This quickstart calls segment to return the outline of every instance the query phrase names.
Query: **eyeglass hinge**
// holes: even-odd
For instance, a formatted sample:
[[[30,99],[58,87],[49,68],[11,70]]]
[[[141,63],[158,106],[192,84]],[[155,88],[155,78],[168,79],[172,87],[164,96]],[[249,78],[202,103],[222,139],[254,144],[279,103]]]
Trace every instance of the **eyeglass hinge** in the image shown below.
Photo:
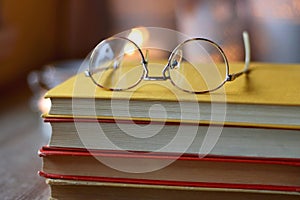
[[[87,70],[85,71],[84,72],[85,76],[87,77],[91,77],[91,75],[89,71]]]
[[[226,81],[231,81],[232,79],[232,75],[230,73],[227,77]]]
[[[231,81],[235,80],[236,77],[235,74],[229,74],[227,77],[226,81]]]

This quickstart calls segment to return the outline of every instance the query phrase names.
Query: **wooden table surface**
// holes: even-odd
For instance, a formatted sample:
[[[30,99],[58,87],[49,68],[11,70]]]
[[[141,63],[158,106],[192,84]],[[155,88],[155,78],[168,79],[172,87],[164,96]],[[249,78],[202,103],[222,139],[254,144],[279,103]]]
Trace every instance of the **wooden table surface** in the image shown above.
[[[33,200],[37,199],[41,200],[49,198],[49,189],[45,182],[44,178],[38,176],[37,172],[41,169],[41,160],[37,154],[39,148],[43,145],[47,143],[50,129],[45,128],[39,116],[40,114],[32,112],[28,105],[27,100],[22,103],[17,105],[14,104],[10,109],[1,110],[0,117],[0,124],[1,128],[0,139],[0,198],[2,200],[8,200],[12,199],[16,200],[27,199]]]

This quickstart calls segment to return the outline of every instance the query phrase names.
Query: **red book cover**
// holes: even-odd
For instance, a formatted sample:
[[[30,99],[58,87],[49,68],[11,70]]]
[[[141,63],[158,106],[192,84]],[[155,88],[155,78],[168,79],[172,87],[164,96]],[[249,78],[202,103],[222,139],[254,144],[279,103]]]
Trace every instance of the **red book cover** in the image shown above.
[[[263,190],[286,191],[300,192],[300,159],[280,158],[271,158],[224,156],[208,155],[202,158],[194,154],[187,154],[179,155],[174,153],[136,152],[131,152],[111,150],[90,150],[74,148],[67,148],[51,147],[45,146],[39,151],[39,155],[43,158],[44,162],[43,170],[38,173],[45,178],[73,180],[109,182],[160,185],[200,187],[225,188]],[[175,160],[173,163],[157,172],[139,173],[135,174],[124,172],[117,172],[116,170],[100,164],[101,160],[93,159],[95,158],[108,159],[120,161],[125,160],[133,165],[142,161],[142,163],[153,162],[158,162],[168,160]],[[204,176],[198,179],[196,175],[200,175],[200,171]],[[214,166],[216,170],[214,175]],[[90,168],[93,164],[94,168]],[[208,170],[207,174],[205,170]]]

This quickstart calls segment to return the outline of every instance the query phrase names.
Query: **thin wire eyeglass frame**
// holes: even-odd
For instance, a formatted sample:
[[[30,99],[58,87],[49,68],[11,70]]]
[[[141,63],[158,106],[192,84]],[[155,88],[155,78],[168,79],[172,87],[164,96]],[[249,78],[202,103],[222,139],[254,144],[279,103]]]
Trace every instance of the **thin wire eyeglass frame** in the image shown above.
[[[243,33],[243,37],[245,52],[245,64],[243,70],[239,72],[230,74],[229,69],[229,63],[227,58],[222,48],[218,44],[211,40],[204,38],[193,38],[186,40],[175,47],[175,48],[170,55],[166,64],[162,71],[162,76],[149,76],[148,63],[147,59],[148,55],[148,51],[146,51],[146,58],[142,51],[136,43],[129,39],[124,37],[111,37],[99,43],[92,53],[90,59],[89,65],[90,67],[95,58],[95,50],[104,43],[110,40],[116,39],[120,39],[125,40],[133,44],[137,49],[141,57],[142,61],[141,63],[143,67],[143,72],[139,80],[133,85],[126,88],[107,88],[100,84],[93,78],[92,74],[101,71],[106,70],[111,67],[100,69],[94,70],[92,73],[89,69],[85,71],[85,76],[90,77],[94,84],[104,89],[114,91],[119,91],[128,90],[138,85],[142,80],[149,81],[159,81],[170,80],[173,85],[181,90],[189,93],[198,94],[202,94],[215,91],[222,87],[226,83],[234,80],[238,77],[245,73],[249,72],[250,60],[250,42],[248,33],[245,30]],[[176,85],[170,76],[167,72],[172,66],[171,61],[174,56],[179,48],[183,45],[191,41],[198,41],[204,41],[209,43],[215,47],[219,52],[222,56],[226,69],[226,75],[224,81],[220,85],[215,88],[207,90],[199,91],[194,91],[186,90]]]

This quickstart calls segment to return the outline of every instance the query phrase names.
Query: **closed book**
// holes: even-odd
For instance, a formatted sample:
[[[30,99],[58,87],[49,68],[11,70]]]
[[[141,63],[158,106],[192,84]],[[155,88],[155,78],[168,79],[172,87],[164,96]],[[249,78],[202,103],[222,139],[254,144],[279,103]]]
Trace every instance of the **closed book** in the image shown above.
[[[150,122],[145,119],[133,120],[115,120],[108,118],[95,119],[87,118],[72,118],[65,116],[60,117],[45,115],[45,121],[50,123],[52,127],[52,133],[50,139],[49,146],[54,147],[82,148],[91,149],[114,150],[135,151],[182,153],[186,153],[201,154],[208,153],[216,155],[262,157],[300,158],[300,130],[295,129],[272,128],[249,126],[209,126],[199,123],[182,123],[174,121],[165,122],[155,121]]]
[[[45,97],[51,99],[52,104],[51,109],[49,114],[56,115],[81,116],[95,118],[99,117],[128,118],[166,119],[186,121],[225,123],[231,125],[251,125],[255,124],[259,126],[290,128],[299,128],[300,124],[300,84],[299,80],[300,66],[291,64],[251,63],[250,72],[229,83],[225,84],[224,88],[218,90],[210,93],[196,95],[181,91],[177,89],[168,81],[160,81],[156,82],[148,81],[142,81],[139,86],[130,90],[122,91],[108,91],[96,86],[92,81],[83,74],[79,74],[49,91]],[[243,68],[243,64],[239,63],[231,64],[231,71],[239,71]]]
[[[104,182],[135,183],[144,184],[201,187],[223,187],[239,189],[246,189],[284,191],[300,192],[300,159],[272,158],[257,158],[226,156],[219,156],[209,155],[203,158],[198,155],[192,154],[186,154],[180,155],[169,153],[131,152],[114,151],[102,150],[92,151],[57,148],[45,147],[40,150],[40,155],[43,159],[43,167],[40,175],[50,178],[54,178],[74,180]]]
[[[46,179],[51,188],[51,200],[64,199],[68,200],[95,199],[101,199],[112,200],[119,199],[130,200],[135,199],[154,200],[166,200],[183,199],[196,200],[200,199],[217,200],[239,200],[243,199],[252,200],[269,200],[273,199],[280,200],[298,200],[300,196],[298,192],[282,191],[256,190],[240,189],[220,188],[198,187],[173,186],[159,185],[136,184],[118,183],[96,182],[53,179]]]

